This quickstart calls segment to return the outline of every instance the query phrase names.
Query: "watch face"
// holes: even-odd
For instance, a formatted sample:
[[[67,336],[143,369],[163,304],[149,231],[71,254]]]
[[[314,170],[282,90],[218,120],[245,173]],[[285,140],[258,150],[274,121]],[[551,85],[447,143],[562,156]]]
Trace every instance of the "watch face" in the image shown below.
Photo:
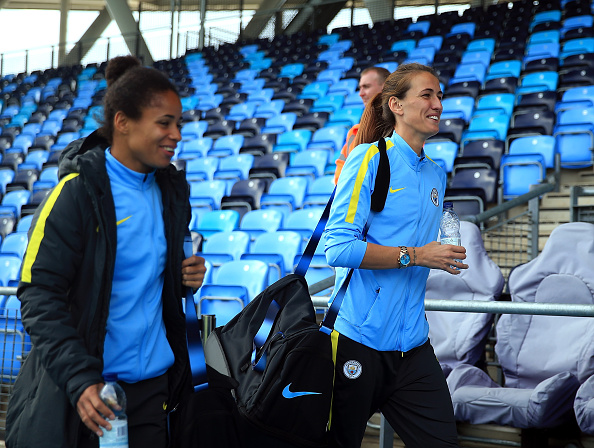
[[[410,257],[408,253],[404,254],[401,254],[400,258],[400,262],[402,266],[407,266],[410,262]]]

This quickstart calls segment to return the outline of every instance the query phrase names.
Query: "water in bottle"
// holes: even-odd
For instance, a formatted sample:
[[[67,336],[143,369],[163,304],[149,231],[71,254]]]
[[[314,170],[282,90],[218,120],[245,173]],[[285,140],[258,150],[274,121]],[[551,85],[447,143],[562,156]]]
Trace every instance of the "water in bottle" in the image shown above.
[[[461,245],[460,224],[459,218],[453,208],[453,202],[444,202],[443,210],[440,225],[440,244]],[[454,261],[460,262],[462,261],[457,259]],[[453,265],[452,267],[456,269]]]
[[[124,392],[120,385],[116,382],[114,378],[105,378],[105,384],[100,393],[100,397],[105,404],[112,410],[115,415],[116,419],[110,422],[112,429],[109,431],[102,427],[103,436],[99,438],[101,448],[128,448],[128,428],[126,412],[126,397]]]

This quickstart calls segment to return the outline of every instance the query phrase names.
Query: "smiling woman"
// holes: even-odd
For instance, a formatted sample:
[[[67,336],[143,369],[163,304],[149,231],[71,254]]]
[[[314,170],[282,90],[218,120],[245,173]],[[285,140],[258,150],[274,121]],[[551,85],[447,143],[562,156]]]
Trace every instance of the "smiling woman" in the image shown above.
[[[469,266],[453,259],[465,259],[465,249],[459,246],[441,245],[436,242],[446,184],[446,174],[439,166],[426,157],[423,148],[426,139],[438,132],[442,109],[440,84],[433,68],[413,63],[400,65],[387,79],[382,90],[366,106],[356,138],[360,144],[350,154],[339,177],[334,200],[325,232],[327,263],[336,267],[336,286],[343,283],[350,268],[354,270],[335,324],[338,333],[337,372],[335,377],[330,447],[359,447],[369,418],[376,409],[380,410],[407,446],[413,448],[436,448],[457,447],[457,435],[450,395],[440,366],[429,342],[424,306],[425,286],[430,267],[440,269],[455,275]],[[382,211],[371,217],[370,210],[372,192],[379,173],[379,139],[385,139],[390,168],[389,191]],[[365,240],[362,236],[367,222],[371,222]]]
[[[61,181],[35,213],[30,232],[30,243],[24,258],[22,280],[18,293],[22,306],[22,320],[35,348],[21,369],[7,413],[7,445],[11,446],[56,448],[65,446],[96,447],[100,436],[111,429],[114,413],[98,396],[105,377],[116,377],[126,394],[130,448],[147,446],[162,448],[167,446],[167,411],[174,408],[184,395],[192,391],[182,303],[184,287],[200,288],[205,274],[204,260],[196,255],[183,259],[183,243],[190,219],[189,189],[184,174],[169,163],[181,137],[178,124],[181,117],[181,104],[176,88],[164,74],[155,69],[142,67],[138,59],[126,56],[112,59],[106,68],[107,90],[104,100],[104,126],[84,138],[70,143],[61,155],[59,166]],[[35,403],[30,402],[31,391],[36,391]]]

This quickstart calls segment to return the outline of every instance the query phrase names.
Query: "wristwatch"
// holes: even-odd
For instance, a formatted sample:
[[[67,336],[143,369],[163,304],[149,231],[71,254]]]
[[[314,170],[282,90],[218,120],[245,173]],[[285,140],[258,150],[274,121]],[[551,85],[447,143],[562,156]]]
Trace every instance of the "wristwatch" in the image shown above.
[[[408,248],[405,246],[401,246],[400,248],[399,263],[399,268],[405,268],[410,264],[411,260],[410,256],[408,252]]]

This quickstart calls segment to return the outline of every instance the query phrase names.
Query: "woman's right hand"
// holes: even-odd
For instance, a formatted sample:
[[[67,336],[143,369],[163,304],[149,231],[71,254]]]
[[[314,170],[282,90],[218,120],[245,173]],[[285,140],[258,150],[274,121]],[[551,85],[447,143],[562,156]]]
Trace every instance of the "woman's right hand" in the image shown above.
[[[466,257],[466,250],[463,246],[450,245],[446,244],[442,245],[438,242],[434,241],[426,245],[416,249],[417,265],[428,267],[432,269],[440,269],[456,275],[460,274],[460,269],[468,269],[468,265],[454,260],[464,260]]]
[[[87,387],[81,395],[77,403],[77,411],[84,424],[92,431],[100,437],[104,435],[101,427],[111,431],[111,425],[108,420],[114,420],[115,416],[113,412],[101,399],[99,394],[104,384],[100,383]]]

